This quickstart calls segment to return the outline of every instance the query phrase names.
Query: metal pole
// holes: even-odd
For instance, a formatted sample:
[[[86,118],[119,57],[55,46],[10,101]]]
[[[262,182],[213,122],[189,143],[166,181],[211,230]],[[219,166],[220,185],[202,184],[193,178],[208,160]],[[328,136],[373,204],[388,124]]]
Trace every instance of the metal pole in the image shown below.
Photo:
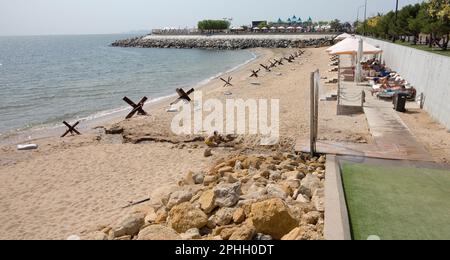
[[[357,12],[356,25],[357,26],[359,22],[359,17],[360,7],[358,7]]]
[[[319,70],[316,70],[315,75],[314,86],[315,84],[315,111],[314,118],[315,122],[314,133],[314,151],[316,154],[317,150],[317,146],[316,146],[318,138],[318,120],[319,114],[318,116],[319,108],[319,88],[320,74]]]
[[[338,95],[337,100],[338,107],[339,109],[340,101],[340,97],[341,81],[341,73],[340,60],[340,56],[338,56],[338,86],[337,97]]]
[[[364,31],[363,35],[366,36],[366,30],[367,20],[366,22],[367,18],[367,0],[365,0],[364,11]]]
[[[361,8],[365,7],[363,6],[365,5],[362,5],[358,7],[357,16],[356,23],[358,26],[359,22],[359,16]]]
[[[399,2],[400,1],[396,0],[396,4],[395,17],[394,25],[397,27],[397,22],[398,12]],[[395,33],[393,37],[393,42],[395,42],[396,38],[396,37]]]
[[[311,156],[314,156],[315,152],[314,139],[314,129],[315,121],[314,123],[315,106],[314,101],[315,97],[314,88],[315,88],[314,83],[314,72],[312,72],[310,78],[310,150]]]

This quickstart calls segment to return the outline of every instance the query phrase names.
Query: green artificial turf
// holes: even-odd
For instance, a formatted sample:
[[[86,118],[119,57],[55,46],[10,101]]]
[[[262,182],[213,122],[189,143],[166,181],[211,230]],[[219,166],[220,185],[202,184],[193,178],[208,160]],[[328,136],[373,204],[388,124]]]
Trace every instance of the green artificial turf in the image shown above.
[[[413,48],[429,52],[433,53],[450,57],[450,49],[449,49],[445,51],[441,49],[433,48],[428,47],[428,45],[416,45],[406,42],[396,41],[396,45],[397,44]]]
[[[413,168],[407,168],[348,163],[342,163],[342,174],[345,193],[353,239],[360,240],[366,240],[370,236],[377,236],[383,240],[433,240],[450,239],[450,172],[441,170]]]

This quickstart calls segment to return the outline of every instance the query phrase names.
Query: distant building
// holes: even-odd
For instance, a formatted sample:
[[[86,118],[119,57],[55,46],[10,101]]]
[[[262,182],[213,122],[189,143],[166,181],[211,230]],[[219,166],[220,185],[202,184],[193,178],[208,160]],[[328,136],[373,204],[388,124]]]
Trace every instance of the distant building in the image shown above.
[[[299,17],[296,16],[296,15],[292,15],[294,16],[290,17],[285,20],[284,20],[280,18],[275,22],[270,23],[271,25],[276,26],[282,26],[286,27],[293,26],[305,26],[312,25],[313,22],[311,17],[310,17],[305,21],[304,21]]]
[[[252,21],[252,28],[257,27],[261,24],[263,24],[261,23],[267,24],[267,21]]]

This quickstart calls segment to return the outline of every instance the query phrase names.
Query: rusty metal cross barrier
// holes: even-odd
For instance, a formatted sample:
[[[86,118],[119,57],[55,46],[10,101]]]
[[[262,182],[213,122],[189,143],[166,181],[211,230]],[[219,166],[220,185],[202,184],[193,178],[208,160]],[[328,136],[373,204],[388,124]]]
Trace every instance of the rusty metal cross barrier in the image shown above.
[[[259,70],[254,71],[256,70],[252,70],[252,75],[249,77],[253,77],[258,78],[258,73],[259,73],[261,69],[257,69]]]
[[[188,96],[191,94],[196,90],[193,88],[186,92],[181,88],[177,88],[176,91],[179,96],[175,101],[170,104],[171,105],[175,104],[176,103],[181,100],[184,100],[188,102],[191,102],[191,98]]]
[[[270,66],[269,64],[269,68],[272,68],[277,67],[277,62],[275,62],[277,61],[273,62],[269,60]]]
[[[261,64],[259,65],[267,71],[265,72],[271,72],[270,68],[268,66]]]
[[[287,57],[289,58],[284,57],[284,59],[290,63],[294,62],[293,61],[292,57]]]
[[[233,83],[232,85],[231,80],[233,79],[230,75],[227,80],[226,80],[222,78],[219,79],[221,80],[226,83],[224,85],[223,87],[233,86]]]
[[[275,59],[275,63],[276,61],[278,65],[284,65],[283,62],[283,58],[279,59],[280,60]]]
[[[136,104],[131,100],[127,97],[124,97],[123,100],[133,108],[131,112],[126,116],[126,119],[132,118],[137,112],[140,115],[148,115],[147,112],[144,111],[143,107],[145,103],[148,99],[147,97],[143,97],[139,103],[137,104]]]
[[[74,133],[78,135],[82,135],[81,134],[80,132],[76,130],[76,126],[81,122],[79,121],[75,123],[76,124],[71,125],[65,121],[63,121],[63,124],[67,126],[68,130],[60,137],[62,138],[66,136],[66,135],[70,133],[72,135],[74,135]]]

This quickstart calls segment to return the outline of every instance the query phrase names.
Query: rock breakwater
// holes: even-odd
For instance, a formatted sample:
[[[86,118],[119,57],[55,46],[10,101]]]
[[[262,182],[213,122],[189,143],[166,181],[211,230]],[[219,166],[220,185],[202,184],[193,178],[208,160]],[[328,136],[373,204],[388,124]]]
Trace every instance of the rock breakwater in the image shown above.
[[[112,46],[117,47],[155,48],[165,48],[188,49],[196,48],[197,49],[216,49],[231,50],[238,49],[261,48],[296,48],[317,47],[330,46],[333,42],[332,38],[328,36],[316,37],[270,37],[240,37],[234,36],[208,37],[204,36],[192,37],[177,37],[147,36],[145,37],[139,37],[121,40],[112,43]]]

